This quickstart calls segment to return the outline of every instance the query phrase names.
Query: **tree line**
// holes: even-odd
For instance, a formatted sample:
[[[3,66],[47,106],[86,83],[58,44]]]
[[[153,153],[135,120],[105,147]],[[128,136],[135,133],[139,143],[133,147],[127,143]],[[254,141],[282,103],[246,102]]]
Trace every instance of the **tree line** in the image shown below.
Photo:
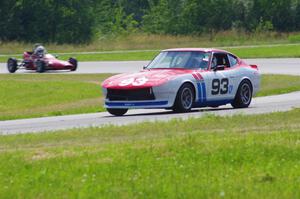
[[[0,2],[0,41],[48,42],[63,43],[84,43],[89,42],[102,35],[110,35],[114,36],[139,32],[155,34],[192,35],[206,33],[210,33],[234,29],[248,32],[265,31],[277,31],[281,32],[300,31],[300,0],[190,0],[76,0],[6,0]]]

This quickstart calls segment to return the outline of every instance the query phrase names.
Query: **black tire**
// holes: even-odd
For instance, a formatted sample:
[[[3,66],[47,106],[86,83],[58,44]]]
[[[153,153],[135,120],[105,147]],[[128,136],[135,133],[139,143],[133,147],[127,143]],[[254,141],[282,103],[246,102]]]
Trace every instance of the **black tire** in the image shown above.
[[[251,82],[248,80],[243,80],[240,84],[234,100],[231,104],[233,107],[234,108],[246,108],[250,105],[252,98],[252,93],[253,91]]]
[[[10,73],[15,73],[15,72],[18,68],[17,60],[14,58],[9,58],[7,62],[7,68]]]
[[[70,70],[72,71],[76,71],[78,66],[78,61],[74,58],[69,58],[69,64],[70,62],[73,66],[74,67]]]
[[[126,112],[127,114],[128,109],[119,109],[107,108],[107,111],[111,114],[117,116],[123,116]]]
[[[191,84],[187,83],[184,83],[180,88],[177,94],[173,108],[173,111],[176,112],[189,112],[191,109],[193,105],[195,97],[195,93],[194,88]]]
[[[45,72],[46,68],[46,66],[45,62],[41,60],[36,60],[38,61],[35,61],[36,70],[38,73],[42,73]]]

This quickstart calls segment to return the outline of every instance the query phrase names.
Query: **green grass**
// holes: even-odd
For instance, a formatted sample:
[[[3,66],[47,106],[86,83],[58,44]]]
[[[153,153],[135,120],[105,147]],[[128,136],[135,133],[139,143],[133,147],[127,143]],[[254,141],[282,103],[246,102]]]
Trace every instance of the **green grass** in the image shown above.
[[[262,75],[261,82],[261,88],[259,92],[258,92],[256,96],[267,96],[272,95],[283,94],[292,92],[296,91],[300,91],[300,80],[299,76],[281,75]]]
[[[102,104],[102,92],[100,84],[103,80],[109,76],[109,74],[87,75],[60,75],[45,74],[41,75],[31,74],[27,74],[21,75],[17,74],[15,75],[0,75],[0,120],[35,117],[81,113],[104,111]]]
[[[59,58],[66,60],[70,57],[76,57],[78,60],[83,61],[136,61],[151,60],[161,51],[153,50],[155,51],[137,52],[133,52],[113,53],[106,53],[96,54],[98,53],[90,54],[76,54],[64,55],[60,55]]]
[[[233,53],[242,58],[283,58],[294,57],[299,58],[300,56],[300,44],[298,45],[282,45],[271,47],[264,47],[244,48],[230,48],[224,49]]]
[[[286,58],[293,57],[300,58],[300,44],[298,45],[283,45],[267,47],[255,47],[227,48],[223,48],[223,49],[233,53],[242,58]],[[127,52],[107,52],[80,54],[73,53],[66,55],[59,55],[59,59],[68,60],[69,57],[76,57],[80,61],[130,61],[147,60],[151,60],[161,51],[157,50],[146,51],[134,52],[129,51]],[[10,56],[0,56],[0,62],[6,62]],[[13,56],[17,58],[21,58],[21,56]]]
[[[44,44],[50,52],[64,53],[67,52],[85,52],[104,51],[127,50],[161,49],[179,47],[195,47],[228,46],[251,45],[274,44],[284,44],[298,42],[290,38],[297,37],[298,33],[279,33],[275,32],[257,33],[251,34],[243,32],[233,31],[224,31],[212,35],[208,34],[190,36],[176,35],[178,36],[170,35],[158,35],[138,33],[125,36],[112,37],[106,36],[96,39],[91,43],[79,45],[67,45],[69,44],[59,45],[54,43]],[[10,42],[0,42],[0,54],[15,54],[22,53],[26,50],[32,50],[34,43]]]
[[[101,82],[112,74],[86,74],[82,75],[76,74],[60,74],[56,75],[50,74],[12,74],[2,74],[0,77],[0,120],[6,120],[50,116],[85,113],[92,113],[106,111],[103,107],[103,98],[101,88]],[[300,79],[298,76],[278,75],[262,75],[261,89],[257,96],[264,96],[287,93],[300,90]]]
[[[223,48],[223,49],[233,53],[242,58],[284,58],[293,57],[300,58],[300,44],[298,45],[283,45],[268,47],[253,47],[231,48]],[[160,52],[155,50],[154,51],[138,52],[111,53],[93,54],[80,54],[62,55],[61,58],[67,60],[71,56],[76,58],[81,61],[127,61],[136,60],[134,61],[143,60],[151,60]]]
[[[53,133],[4,136],[0,136],[0,198],[170,198],[300,198],[299,178],[300,174],[300,109],[285,113],[277,113],[253,116],[244,116],[240,115],[229,117],[208,116],[198,119],[190,119],[186,121],[174,120],[169,122],[145,123],[134,125],[118,127],[111,126],[100,128],[93,128],[62,131]]]
[[[300,34],[292,34],[294,35],[290,35],[288,38],[289,41],[295,43],[300,42]]]
[[[275,44],[281,46],[271,47],[243,48],[226,48],[226,49],[235,53],[242,58],[273,57],[300,57],[299,33],[280,33],[272,32],[249,34],[249,33],[233,31],[226,31],[210,35],[206,34],[197,36],[181,36],[161,35],[135,34],[113,38],[107,37],[100,38],[88,44],[78,45],[69,45],[45,44],[45,45],[49,52],[54,54],[65,53],[72,53],[69,55],[61,55],[60,58],[67,59],[71,56],[77,57],[79,61],[112,61],[144,60],[149,60],[162,49],[184,47],[223,47],[230,46],[237,47],[235,46],[271,45]],[[6,62],[10,54],[20,54],[27,50],[28,51],[32,50],[33,44],[29,43],[11,42],[0,42],[0,62]],[[150,52],[135,52],[113,53],[107,52],[104,54],[77,54],[83,52],[92,52],[137,50],[152,50],[154,49],[158,49]],[[289,44],[293,44],[296,46],[289,46]]]

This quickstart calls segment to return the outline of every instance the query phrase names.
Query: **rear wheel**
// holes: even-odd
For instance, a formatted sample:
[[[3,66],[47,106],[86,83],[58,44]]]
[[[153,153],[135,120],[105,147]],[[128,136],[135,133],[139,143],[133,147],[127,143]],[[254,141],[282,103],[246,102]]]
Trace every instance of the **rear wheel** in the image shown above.
[[[173,111],[178,112],[186,112],[190,111],[194,102],[194,98],[195,94],[193,86],[191,84],[187,84],[187,83],[182,85],[177,94],[175,102],[173,107]]]
[[[123,116],[126,112],[127,114],[128,109],[117,109],[107,108],[107,111],[111,114],[117,116]]]
[[[7,68],[10,73],[15,73],[15,72],[18,68],[17,60],[14,58],[9,58],[7,62]]]
[[[38,73],[42,73],[45,72],[46,68],[46,66],[45,62],[41,60],[36,60],[38,61],[35,61],[36,70]]]
[[[248,80],[243,80],[240,84],[234,100],[231,104],[234,108],[246,108],[250,105],[252,98],[252,86],[250,81]]]
[[[73,65],[73,69],[72,67],[71,71],[76,71],[77,70],[78,62],[75,58],[69,58],[69,62]]]

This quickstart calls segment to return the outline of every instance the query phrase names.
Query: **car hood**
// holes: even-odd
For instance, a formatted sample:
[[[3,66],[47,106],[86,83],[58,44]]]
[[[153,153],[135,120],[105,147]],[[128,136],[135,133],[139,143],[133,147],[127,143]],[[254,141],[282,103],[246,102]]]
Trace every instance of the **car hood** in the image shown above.
[[[106,88],[115,89],[133,89],[142,88],[153,87],[161,85],[181,75],[187,74],[192,72],[192,70],[180,69],[152,69],[150,70],[144,70],[139,72],[122,74],[113,76],[107,79],[102,83],[102,87]]]

